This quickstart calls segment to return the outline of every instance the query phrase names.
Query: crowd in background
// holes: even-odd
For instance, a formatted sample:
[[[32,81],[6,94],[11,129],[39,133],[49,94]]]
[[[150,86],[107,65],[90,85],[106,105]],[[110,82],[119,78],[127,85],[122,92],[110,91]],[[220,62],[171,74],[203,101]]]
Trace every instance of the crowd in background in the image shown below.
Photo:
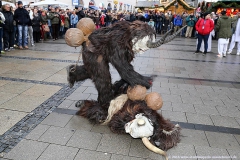
[[[50,5],[46,8],[40,8],[36,7],[32,8],[28,6],[23,6],[23,2],[19,1],[16,4],[16,8],[12,8],[9,4],[6,4],[1,7],[0,18],[0,38],[3,39],[3,47],[1,42],[0,47],[1,53],[15,49],[13,48],[24,49],[28,49],[29,45],[33,46],[40,41],[45,41],[49,39],[54,41],[64,37],[64,35],[69,28],[75,28],[78,22],[81,18],[88,17],[92,19],[96,25],[96,29],[114,24],[118,21],[131,21],[139,20],[149,24],[156,32],[158,34],[162,34],[172,29],[172,33],[176,32],[183,26],[188,25],[185,29],[181,31],[180,36],[188,38],[197,38],[197,54],[200,50],[200,46],[203,53],[211,52],[211,39],[219,39],[219,28],[214,30],[214,24],[216,25],[220,16],[213,13],[209,14],[195,13],[189,13],[185,12],[176,14],[175,12],[168,11],[164,13],[164,12],[152,10],[146,11],[140,13],[122,12],[111,12],[104,10],[83,9],[82,7],[77,7],[73,10],[68,9],[64,10],[59,7],[53,7]],[[199,25],[207,27],[203,30],[206,31],[208,28],[207,35],[209,36],[205,36],[206,33],[201,32]],[[231,20],[230,28],[233,34],[233,23]],[[204,41],[204,47],[201,47],[202,41]],[[209,22],[205,25],[205,21]]]

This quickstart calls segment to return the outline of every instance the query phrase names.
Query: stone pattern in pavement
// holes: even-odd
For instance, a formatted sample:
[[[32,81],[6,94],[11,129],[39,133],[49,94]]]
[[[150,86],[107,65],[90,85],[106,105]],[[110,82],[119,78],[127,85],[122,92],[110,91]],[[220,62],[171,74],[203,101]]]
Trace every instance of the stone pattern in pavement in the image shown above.
[[[191,39],[177,39],[156,49],[151,49],[142,55],[138,55],[133,63],[136,71],[146,75],[153,74],[158,76],[154,80],[153,86],[148,92],[154,91],[161,93],[164,103],[164,105],[160,112],[164,117],[176,122],[182,122],[192,124],[225,127],[240,129],[240,120],[239,116],[240,112],[240,78],[239,74],[240,64],[240,57],[235,55],[228,55],[227,58],[219,59],[216,56],[216,41],[213,41],[213,53],[208,54],[204,57],[200,54],[194,56],[195,46],[195,40]],[[42,159],[49,159],[90,160],[94,159],[103,160],[114,160],[123,159],[130,160],[163,159],[163,157],[151,152],[144,147],[140,139],[133,139],[128,135],[120,135],[114,134],[105,126],[91,124],[84,118],[75,115],[52,112],[15,147],[4,155],[4,159],[22,159],[27,160]],[[202,129],[187,129],[183,128],[181,142],[177,147],[173,148],[168,151],[169,159],[201,159],[200,157],[207,159],[216,158],[218,156],[224,156],[224,159],[240,159],[239,151],[240,149],[240,134],[219,133]],[[63,101],[57,108],[73,111],[78,110],[73,106],[77,100],[84,99],[97,99],[97,93],[91,80],[87,80]],[[32,49],[36,50],[28,57],[63,59],[76,60],[78,55],[71,50],[75,54],[65,53],[51,53],[49,58],[46,54],[41,55],[43,50],[48,50],[48,44],[42,44]],[[59,75],[51,75],[49,81],[66,83],[60,79],[60,75],[64,75],[63,68],[65,62],[57,62],[61,65],[52,66],[56,72],[60,68]],[[111,66],[111,72],[113,81],[119,80],[119,75],[115,69]],[[0,82],[0,86],[3,86],[11,82],[4,81]],[[63,44],[53,44],[62,47],[63,51],[67,50],[63,46]],[[16,61],[24,63],[23,59],[16,59],[12,58]],[[50,69],[46,66],[47,73],[53,73]],[[24,52],[21,56],[28,56]],[[39,146],[39,150],[36,150],[35,146]],[[5,58],[10,62],[11,58]],[[13,53],[12,56],[19,56]],[[48,65],[48,61],[44,61]]]

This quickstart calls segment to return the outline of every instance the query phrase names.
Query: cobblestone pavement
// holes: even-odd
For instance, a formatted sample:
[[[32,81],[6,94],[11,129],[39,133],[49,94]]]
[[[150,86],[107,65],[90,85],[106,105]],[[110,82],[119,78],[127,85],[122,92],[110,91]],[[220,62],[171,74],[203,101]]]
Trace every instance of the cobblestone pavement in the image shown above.
[[[52,42],[40,43],[28,50],[17,50],[5,53],[0,59],[0,160],[7,160],[80,160],[141,160],[145,159],[154,160],[159,160],[164,158],[147,150],[139,139],[133,139],[128,135],[120,135],[114,134],[105,126],[91,124],[85,119],[75,115],[77,109],[73,106],[78,99],[97,99],[97,93],[92,82],[88,80],[76,84],[71,90],[67,85],[65,67],[77,61],[80,49],[71,48],[66,45],[63,40]],[[137,55],[133,63],[136,71],[145,75],[153,74],[157,76],[149,92],[154,91],[161,93],[164,103],[163,108],[159,111],[165,118],[169,118],[174,123],[179,123],[182,128],[181,143],[168,151],[169,159],[177,160],[188,159],[213,159],[240,160],[240,56],[230,55],[221,59],[217,57],[217,42],[213,41],[212,53],[203,56],[194,54],[196,41],[195,39],[176,38],[175,40],[156,49],[152,49],[141,55]],[[111,67],[113,81],[118,80],[119,76],[116,70]]]

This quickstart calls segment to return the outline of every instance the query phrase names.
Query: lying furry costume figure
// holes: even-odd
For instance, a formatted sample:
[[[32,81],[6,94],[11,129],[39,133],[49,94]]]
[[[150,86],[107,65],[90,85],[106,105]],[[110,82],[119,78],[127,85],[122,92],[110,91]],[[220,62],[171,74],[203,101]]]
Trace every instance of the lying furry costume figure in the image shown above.
[[[146,77],[141,75],[135,71],[131,63],[136,53],[143,52],[150,48],[157,47],[173,39],[182,30],[180,30],[174,35],[167,37],[170,31],[163,36],[163,38],[156,42],[150,42],[154,37],[155,31],[147,24],[140,21],[135,21],[131,23],[126,21],[123,21],[116,23],[112,26],[99,29],[91,33],[88,37],[88,41],[82,43],[83,49],[82,56],[84,65],[80,66],[72,65],[67,68],[68,72],[68,81],[71,87],[75,82],[90,79],[92,80],[98,92],[98,102],[92,101],[80,101],[76,103],[77,107],[84,106],[86,107],[81,109],[89,113],[85,116],[90,120],[93,119],[97,123],[101,122],[106,118],[109,102],[117,96],[117,95],[122,94],[128,85],[132,86],[139,85],[149,88],[151,87],[152,77]],[[111,75],[109,69],[109,62],[115,67],[122,79],[113,85],[111,81]],[[87,106],[95,106],[94,108],[90,108]],[[123,88],[123,90],[119,89]]]

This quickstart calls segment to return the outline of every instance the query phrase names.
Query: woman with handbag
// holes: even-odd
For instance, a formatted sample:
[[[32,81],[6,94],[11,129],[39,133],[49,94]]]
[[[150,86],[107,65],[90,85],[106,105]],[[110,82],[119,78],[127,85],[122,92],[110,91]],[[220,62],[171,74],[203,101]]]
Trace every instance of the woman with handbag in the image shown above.
[[[41,24],[42,32],[41,30],[42,37],[45,41],[47,38],[47,34],[50,30],[48,26],[48,19],[47,14],[45,10],[43,10],[41,14]]]

